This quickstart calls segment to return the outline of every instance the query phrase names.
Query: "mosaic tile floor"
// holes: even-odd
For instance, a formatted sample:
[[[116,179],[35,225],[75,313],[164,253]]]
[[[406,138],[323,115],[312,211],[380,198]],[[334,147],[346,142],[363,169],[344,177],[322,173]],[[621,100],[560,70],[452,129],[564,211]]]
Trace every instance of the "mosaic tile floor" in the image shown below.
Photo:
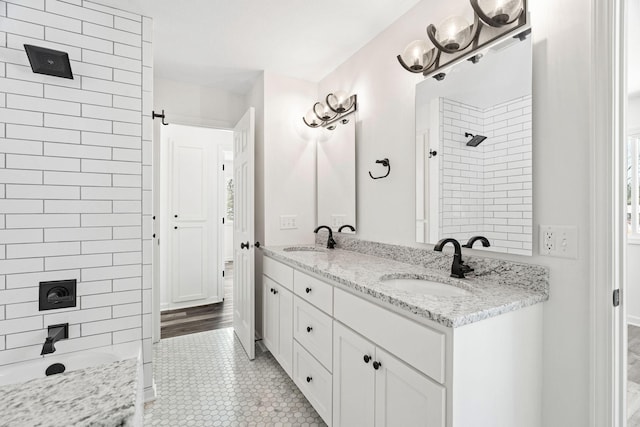
[[[232,328],[227,328],[171,338],[162,340],[154,346],[154,365],[157,394],[155,402],[146,406],[145,414],[145,426],[278,426],[313,427],[326,426],[322,420],[269,352],[262,352],[256,347],[256,359],[249,362],[244,351],[234,336]]]

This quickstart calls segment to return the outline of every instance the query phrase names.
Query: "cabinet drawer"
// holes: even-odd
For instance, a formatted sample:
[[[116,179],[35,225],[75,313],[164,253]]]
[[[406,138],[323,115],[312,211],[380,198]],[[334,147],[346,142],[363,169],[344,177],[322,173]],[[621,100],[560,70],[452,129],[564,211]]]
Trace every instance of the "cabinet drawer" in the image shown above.
[[[326,423],[330,426],[332,419],[332,375],[320,364],[298,343],[294,341],[294,372],[293,379],[295,383]]]
[[[301,272],[294,270],[294,293],[301,297],[303,299],[330,315],[332,314],[333,292],[333,286],[318,279]]]
[[[263,257],[263,274],[269,277],[281,285],[290,290],[293,291],[293,268],[272,259],[268,257]]]
[[[332,318],[322,312],[316,308],[305,302],[296,296],[294,299],[294,338],[312,354],[326,368],[330,371],[332,370]]]
[[[445,335],[365,300],[340,289],[334,289],[334,315],[336,319],[358,332],[412,366],[440,383],[445,383]]]

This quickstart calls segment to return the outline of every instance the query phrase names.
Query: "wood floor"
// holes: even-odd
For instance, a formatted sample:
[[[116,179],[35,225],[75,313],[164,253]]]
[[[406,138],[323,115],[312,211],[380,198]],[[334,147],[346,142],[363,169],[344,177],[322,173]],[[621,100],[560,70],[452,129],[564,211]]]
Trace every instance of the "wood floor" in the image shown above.
[[[224,328],[231,327],[233,322],[233,271],[232,264],[228,262],[225,266],[224,301],[219,303],[161,312],[161,339],[194,333]]]

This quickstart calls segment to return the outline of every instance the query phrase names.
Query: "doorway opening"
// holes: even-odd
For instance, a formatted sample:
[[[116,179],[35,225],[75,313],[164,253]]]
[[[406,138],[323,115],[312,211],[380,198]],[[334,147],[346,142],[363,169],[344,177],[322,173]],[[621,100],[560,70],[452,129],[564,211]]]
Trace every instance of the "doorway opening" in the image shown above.
[[[234,215],[233,172],[233,130],[171,124],[160,129],[159,237],[160,267],[159,275],[160,313],[160,339],[217,329],[231,327],[233,323],[233,219]]]

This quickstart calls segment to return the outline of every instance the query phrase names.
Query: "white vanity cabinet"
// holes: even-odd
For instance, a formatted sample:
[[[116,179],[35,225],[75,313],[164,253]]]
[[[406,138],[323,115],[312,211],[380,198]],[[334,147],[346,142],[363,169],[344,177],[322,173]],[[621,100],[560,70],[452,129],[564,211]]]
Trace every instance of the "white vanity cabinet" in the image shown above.
[[[436,383],[363,337],[336,321],[334,325],[333,427],[364,426],[410,426],[445,427],[445,388]]]
[[[292,291],[293,269],[290,267],[265,257],[264,261],[263,290],[263,342],[287,374],[291,377],[293,373],[293,295]],[[273,279],[277,278],[280,282]]]
[[[454,328],[420,318],[401,308],[387,305],[380,301],[265,257],[265,301],[273,301],[271,287],[279,289],[279,296],[291,289],[293,302],[265,303],[265,343],[327,424],[334,427],[467,427],[498,426],[541,427],[542,353],[542,304],[537,304]],[[291,334],[283,340],[282,325],[291,325]],[[288,351],[292,354],[289,360],[283,354]]]

